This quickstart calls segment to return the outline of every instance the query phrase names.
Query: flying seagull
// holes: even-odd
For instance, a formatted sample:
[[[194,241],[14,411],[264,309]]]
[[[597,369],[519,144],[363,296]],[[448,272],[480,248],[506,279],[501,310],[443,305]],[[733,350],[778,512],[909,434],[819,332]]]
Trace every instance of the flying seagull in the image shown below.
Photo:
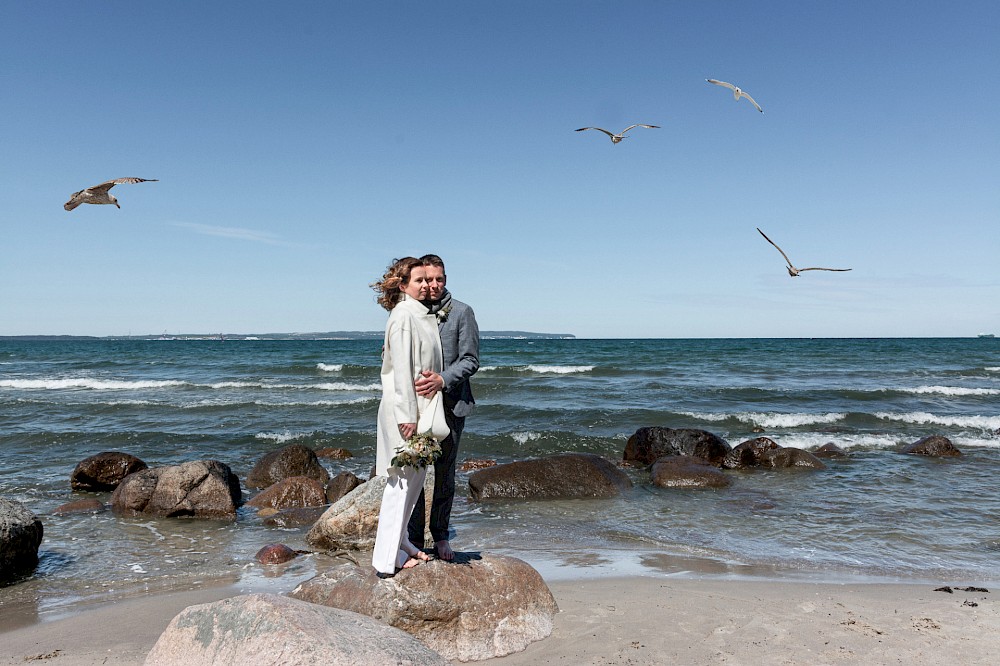
[[[734,92],[734,98],[738,101],[741,97],[745,98],[756,107],[757,110],[762,113],[762,109],[752,97],[740,88],[730,83],[713,79],[706,79],[707,82],[728,88]]]
[[[646,124],[633,124],[617,134],[615,134],[607,130],[597,127],[588,127],[580,128],[574,131],[597,130],[606,134],[611,138],[612,143],[616,144],[621,142],[625,137],[624,135],[630,130],[636,127],[651,128],[658,128],[660,127]]]
[[[794,277],[798,276],[800,272],[812,270],[839,271],[840,272],[853,270],[851,269],[821,268],[815,267],[797,269],[790,261],[784,251],[766,236],[766,234],[757,227],[758,232],[772,245],[781,253],[788,265],[787,269],[790,276]]]
[[[127,177],[110,180],[74,193],[64,205],[65,210],[70,211],[82,204],[113,204],[120,209],[117,199],[109,191],[115,184],[131,184],[143,182],[157,182],[159,179],[148,179],[133,177]]]

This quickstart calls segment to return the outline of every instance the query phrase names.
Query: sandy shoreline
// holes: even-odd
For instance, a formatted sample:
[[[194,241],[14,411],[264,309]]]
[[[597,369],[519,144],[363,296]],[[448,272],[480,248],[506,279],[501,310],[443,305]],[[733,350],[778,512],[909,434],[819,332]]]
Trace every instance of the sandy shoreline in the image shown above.
[[[861,663],[890,664],[993,663],[1000,650],[1000,591],[939,593],[930,584],[845,584],[632,576],[628,577],[553,581],[549,584],[560,608],[552,635],[519,653],[479,663],[508,666],[535,664],[810,664]],[[96,607],[60,619],[14,628],[0,619],[0,664],[22,664],[37,661],[66,666],[81,664],[139,664],[172,618],[185,607],[244,593],[233,585],[193,591],[157,594]]]

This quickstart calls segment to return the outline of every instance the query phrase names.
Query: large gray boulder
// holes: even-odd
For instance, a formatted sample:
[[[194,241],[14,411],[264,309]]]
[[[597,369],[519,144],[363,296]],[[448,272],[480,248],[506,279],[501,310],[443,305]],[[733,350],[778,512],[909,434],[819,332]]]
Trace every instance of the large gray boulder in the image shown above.
[[[306,536],[307,543],[316,549],[332,551],[337,550],[371,550],[374,545],[382,497],[387,481],[387,477],[375,476],[366,482],[362,483],[330,506],[315,523]],[[433,467],[429,465],[424,483],[425,503],[425,515],[429,515],[434,485],[434,476]],[[433,542],[432,538],[425,534],[425,542]]]
[[[235,520],[242,494],[239,480],[225,463],[213,460],[186,462],[180,465],[147,469],[127,476],[113,493],[111,499],[111,508],[116,513],[127,516],[150,515],[162,517],[187,517]]]
[[[729,452],[731,447],[727,442],[710,432],[696,429],[677,429],[662,427],[644,427],[638,429],[627,441],[623,457],[624,461],[647,465],[651,464],[661,457],[672,455],[684,455],[702,458],[711,464],[718,466]]]
[[[547,637],[552,631],[554,614],[559,611],[554,599],[538,572],[520,559],[494,555],[473,556],[458,552],[454,563],[435,560],[401,571],[391,578],[379,578],[372,567],[344,563],[301,584],[290,594],[294,598],[365,614],[407,632],[447,658],[462,661],[489,659],[520,651],[532,642]]]
[[[293,444],[267,454],[256,464],[247,477],[246,482],[248,488],[259,489],[266,488],[284,479],[296,476],[304,476],[317,480],[320,484],[325,486],[330,477],[329,473],[319,461],[314,451],[308,447],[298,444]]]
[[[70,479],[72,490],[102,492],[113,491],[125,477],[131,474],[148,468],[147,464],[140,459],[127,453],[117,452],[102,452],[87,458],[79,462],[71,474]]]
[[[0,585],[9,582],[20,576],[31,573],[38,564],[38,550],[43,537],[43,526],[40,520],[26,507],[20,502],[0,497]]]
[[[284,666],[385,666],[389,665],[446,666],[448,661],[408,634],[363,615],[271,594],[250,594],[186,608],[173,619],[147,655],[145,666],[251,666],[261,664],[280,664]]]
[[[605,458],[592,454],[572,453],[504,464],[478,470],[469,477],[470,496],[473,500],[508,499],[610,498],[616,496],[633,486],[626,474]]]

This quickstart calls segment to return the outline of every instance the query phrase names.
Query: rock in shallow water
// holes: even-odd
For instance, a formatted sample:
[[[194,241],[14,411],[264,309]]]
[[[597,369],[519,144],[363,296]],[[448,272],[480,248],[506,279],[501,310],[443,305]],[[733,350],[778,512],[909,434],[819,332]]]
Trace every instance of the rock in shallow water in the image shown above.
[[[574,453],[550,456],[538,459],[510,463],[478,470],[469,477],[470,498],[474,500],[501,499],[543,499],[604,498],[613,497],[630,488],[632,484],[627,475],[606,459],[593,454]]]
[[[37,553],[43,537],[43,524],[29,509],[19,502],[0,497],[0,584],[8,582],[33,571],[38,562]]]
[[[140,459],[127,453],[117,452],[103,452],[89,457],[78,463],[70,478],[72,489],[82,491],[113,491],[125,477],[132,473],[147,469],[147,464]]]
[[[731,448],[727,442],[710,432],[696,429],[675,429],[663,427],[644,427],[638,429],[627,441],[623,457],[626,462],[636,462],[646,465],[651,464],[663,456],[680,455],[699,457],[714,465],[720,465],[723,459],[729,452]]]
[[[191,461],[180,465],[142,470],[126,477],[116,489],[111,498],[111,509],[116,513],[128,516],[149,515],[164,517],[184,517],[226,519],[235,520],[237,507],[241,499],[241,492],[239,480],[224,463],[214,460]]]

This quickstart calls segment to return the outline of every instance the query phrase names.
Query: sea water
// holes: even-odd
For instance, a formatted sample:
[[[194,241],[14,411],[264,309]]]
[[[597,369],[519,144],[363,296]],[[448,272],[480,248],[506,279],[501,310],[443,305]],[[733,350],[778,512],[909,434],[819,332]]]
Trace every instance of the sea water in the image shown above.
[[[467,421],[458,458],[507,462],[566,452],[594,453],[619,462],[628,437],[642,426],[707,429],[734,445],[763,433],[783,446],[813,449],[831,441],[850,453],[819,471],[759,470],[728,472],[734,484],[723,491],[655,488],[643,468],[625,468],[635,487],[614,500],[471,502],[465,472],[459,472],[452,541],[458,550],[498,552],[524,558],[550,577],[629,574],[805,577],[982,583],[1000,580],[1000,339],[747,339],[689,340],[483,339],[480,370],[472,381],[478,406]],[[305,528],[268,528],[251,509],[241,508],[236,522],[119,517],[111,513],[53,515],[55,507],[75,499],[110,495],[72,492],[69,478],[78,461],[102,451],[127,451],[152,467],[213,458],[226,463],[242,481],[262,455],[289,444],[348,448],[354,458],[322,461],[332,474],[348,470],[366,479],[373,464],[381,340],[114,340],[0,341],[0,496],[20,501],[41,518],[46,533],[34,575],[0,591],[0,605],[31,601],[41,617],[90,601],[223,582],[254,586],[312,575],[321,556],[301,557],[279,571],[256,563],[253,556],[263,544],[280,542],[306,551]],[[941,459],[900,454],[900,447],[932,433],[949,437],[963,456]]]

